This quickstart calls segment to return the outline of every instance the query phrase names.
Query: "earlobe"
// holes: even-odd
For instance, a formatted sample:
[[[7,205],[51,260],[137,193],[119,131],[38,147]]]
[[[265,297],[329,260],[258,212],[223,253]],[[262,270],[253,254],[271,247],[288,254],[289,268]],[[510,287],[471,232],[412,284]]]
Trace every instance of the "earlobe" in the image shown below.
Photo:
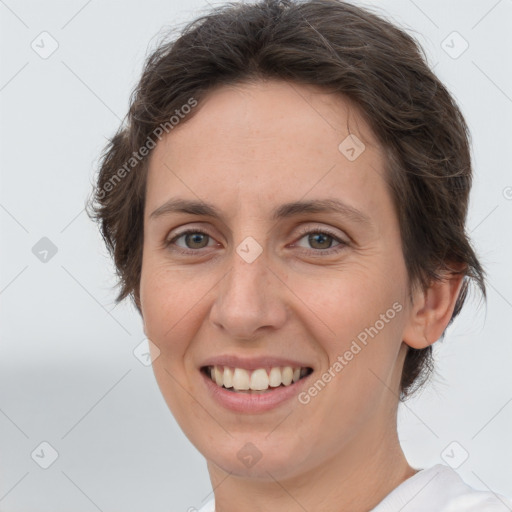
[[[435,342],[441,337],[451,318],[458,297],[462,286],[464,274],[450,274],[449,276],[432,283],[427,290],[419,290],[415,293],[413,304],[410,311],[408,321],[403,333],[403,341],[412,348],[419,349],[425,348]]]

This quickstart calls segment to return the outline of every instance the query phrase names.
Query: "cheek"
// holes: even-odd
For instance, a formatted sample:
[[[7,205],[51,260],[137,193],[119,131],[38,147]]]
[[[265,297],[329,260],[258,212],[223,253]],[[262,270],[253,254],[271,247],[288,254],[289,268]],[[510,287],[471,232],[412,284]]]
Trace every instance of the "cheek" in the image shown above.
[[[378,396],[383,385],[378,379],[387,381],[389,376],[396,371],[396,362],[401,343],[405,309],[403,276],[396,270],[393,276],[376,268],[365,268],[361,266],[337,274],[331,273],[331,279],[317,281],[302,278],[297,280],[294,289],[298,296],[307,297],[305,314],[300,321],[307,324],[309,330],[324,354],[325,366],[322,370],[332,372],[325,377],[336,383],[328,386],[336,395],[336,401],[351,409],[365,406],[358,401],[364,396],[370,401],[375,392]]]
[[[141,306],[147,337],[157,345],[162,353],[171,350],[175,351],[180,349],[180,340],[185,339],[178,333],[188,324],[184,320],[188,318],[187,313],[197,301],[195,292],[196,288],[187,284],[180,272],[167,269],[162,265],[155,264],[149,259],[144,262],[141,275],[141,284],[140,288]]]
[[[294,293],[308,307],[302,311],[308,313],[302,319],[308,318],[311,330],[332,349],[340,350],[350,340],[377,322],[377,329],[389,332],[391,324],[396,324],[398,306],[392,307],[395,302],[402,304],[403,299],[402,278],[398,273],[391,276],[370,265],[357,265],[350,268],[333,271],[326,271],[323,275],[319,273],[315,276],[295,275],[289,280]],[[381,315],[385,316],[383,325]]]
[[[152,367],[157,383],[166,402],[174,417],[184,431],[190,431],[189,423],[195,418],[200,418],[202,413],[197,403],[186,390],[190,388],[190,368],[187,369],[187,353],[198,329],[201,312],[201,298],[208,288],[203,291],[200,283],[185,277],[183,273],[163,266],[148,259],[143,265],[140,290],[142,315],[143,314],[147,338],[159,348],[158,356],[153,360]]]
[[[200,272],[196,269],[187,270],[172,268],[168,262],[149,258],[143,264],[140,291],[142,313],[144,320],[147,337],[158,347],[162,356],[159,362],[165,361],[167,366],[171,365],[175,371],[182,371],[185,355],[198,336],[198,332],[205,320],[207,313],[206,309],[211,299],[209,292],[215,289],[215,284],[218,279],[218,273],[212,272]]]

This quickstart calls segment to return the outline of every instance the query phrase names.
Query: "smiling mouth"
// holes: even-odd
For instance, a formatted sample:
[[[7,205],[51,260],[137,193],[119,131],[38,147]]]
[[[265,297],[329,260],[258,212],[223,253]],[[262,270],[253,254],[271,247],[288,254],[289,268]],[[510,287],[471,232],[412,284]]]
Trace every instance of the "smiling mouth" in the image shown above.
[[[281,387],[288,387],[311,374],[314,370],[309,367],[295,367],[287,366],[281,367],[261,368],[253,370],[248,370],[241,368],[234,368],[226,366],[215,366],[203,366],[200,370],[218,386],[232,392],[249,393],[261,393],[270,392],[274,389]]]

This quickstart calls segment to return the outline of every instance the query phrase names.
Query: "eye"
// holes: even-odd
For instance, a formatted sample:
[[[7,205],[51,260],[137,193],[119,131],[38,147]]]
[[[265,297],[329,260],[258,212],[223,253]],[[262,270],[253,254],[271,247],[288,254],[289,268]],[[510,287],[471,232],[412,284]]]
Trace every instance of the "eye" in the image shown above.
[[[208,246],[208,239],[213,240],[209,234],[203,231],[196,229],[189,229],[178,234],[165,242],[165,246],[170,248],[173,244],[179,249],[172,248],[172,250],[176,250],[183,253],[188,254],[193,252],[197,252],[198,249],[202,249]],[[185,245],[184,247],[175,243],[177,241],[183,237]]]
[[[320,255],[328,255],[339,252],[349,244],[327,229],[301,229],[299,241],[305,239],[312,249],[304,251],[309,254]],[[164,242],[165,247],[177,252],[185,254],[193,254],[209,246],[215,245],[213,238],[207,233],[198,229],[190,229],[177,234],[172,238]],[[184,246],[176,242],[183,238]],[[332,246],[333,241],[337,242],[338,245]],[[210,240],[214,244],[209,244]]]
[[[339,252],[345,248],[348,244],[348,243],[329,231],[324,229],[305,229],[300,232],[301,238],[298,240],[306,239],[306,241],[313,249],[313,251],[305,251],[309,253],[319,253],[316,255],[328,255]],[[332,242],[333,240],[339,243],[332,248]]]

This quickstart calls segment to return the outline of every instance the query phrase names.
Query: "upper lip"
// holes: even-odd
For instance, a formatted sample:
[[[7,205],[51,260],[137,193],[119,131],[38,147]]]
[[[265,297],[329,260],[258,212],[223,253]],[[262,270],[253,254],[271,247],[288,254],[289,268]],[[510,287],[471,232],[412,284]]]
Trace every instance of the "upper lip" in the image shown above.
[[[305,368],[313,368],[309,364],[293,359],[270,356],[248,357],[242,357],[235,355],[225,354],[227,355],[220,355],[206,359],[199,367],[212,366],[225,366],[233,368],[242,368],[248,370],[255,370],[260,368],[275,367],[283,367],[288,366],[296,368],[298,367]]]

